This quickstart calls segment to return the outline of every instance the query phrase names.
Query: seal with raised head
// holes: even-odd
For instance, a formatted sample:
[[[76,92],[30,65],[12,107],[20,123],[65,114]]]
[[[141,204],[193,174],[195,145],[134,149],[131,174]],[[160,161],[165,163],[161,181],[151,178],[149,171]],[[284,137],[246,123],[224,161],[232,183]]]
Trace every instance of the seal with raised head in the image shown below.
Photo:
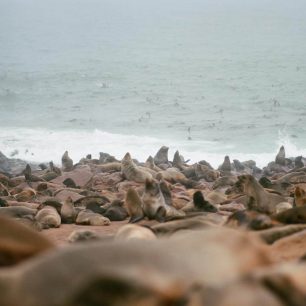
[[[184,212],[176,210],[173,206],[168,205],[165,200],[165,198],[160,188],[160,184],[153,180],[147,180],[145,184],[145,188],[144,192],[142,196],[143,210],[146,216],[150,219],[155,219],[161,222],[185,216]]]
[[[224,172],[228,174],[230,173],[232,169],[231,168],[231,164],[229,156],[226,155],[224,158],[223,164],[220,166],[219,166],[218,170],[222,171],[223,174]]]
[[[151,174],[147,171],[146,172],[143,168],[141,169],[134,163],[131,157],[130,153],[126,153],[126,154],[122,160],[121,165],[121,170],[123,175],[124,175],[127,180],[134,181],[140,183],[144,183],[148,178],[149,180],[153,178]]]
[[[286,165],[286,161],[285,150],[284,146],[281,146],[277,155],[276,154],[275,163],[279,165],[284,166]]]
[[[242,175],[238,177],[240,183],[243,185],[244,193],[250,197],[250,200],[248,205],[250,209],[269,214],[275,214],[278,210],[277,206],[280,204],[283,208],[283,203],[288,201],[286,198],[277,194],[267,192],[252,175]],[[288,202],[288,208],[291,206]]]
[[[69,157],[68,152],[69,151],[65,151],[65,152],[62,157],[61,162],[62,160],[62,167],[63,171],[67,172],[72,170],[73,168],[73,160]]]
[[[73,203],[72,198],[69,196],[64,202],[60,210],[62,223],[69,223],[67,224],[73,223],[75,222],[76,216],[77,215],[76,210]]]
[[[130,217],[129,223],[134,223],[139,221],[143,219],[145,215],[144,214],[142,206],[142,201],[139,195],[135,189],[131,188],[127,191],[125,199],[125,205],[127,209],[128,213]]]
[[[168,164],[168,153],[169,147],[163,146],[158,150],[158,151],[154,157],[154,161],[157,166],[161,164]]]

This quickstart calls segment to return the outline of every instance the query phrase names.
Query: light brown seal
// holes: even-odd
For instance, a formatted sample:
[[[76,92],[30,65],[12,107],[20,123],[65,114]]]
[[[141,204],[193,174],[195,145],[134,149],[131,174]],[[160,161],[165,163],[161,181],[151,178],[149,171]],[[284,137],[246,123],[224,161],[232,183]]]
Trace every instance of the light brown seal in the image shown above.
[[[109,219],[97,213],[95,213],[89,210],[84,210],[80,211],[76,219],[76,224],[83,225],[103,226],[108,225],[111,223]]]
[[[75,208],[71,197],[68,197],[64,202],[60,210],[62,223],[74,223],[76,218],[77,213]]]
[[[143,219],[144,218],[144,214],[142,206],[142,201],[139,195],[135,189],[131,188],[127,191],[125,199],[125,205],[127,209],[128,213],[130,217],[129,223],[134,223],[139,221]]]
[[[285,197],[275,194],[267,192],[252,175],[242,175],[238,177],[240,183],[243,184],[244,193],[250,197],[249,208],[261,212],[269,214],[275,214],[277,211],[277,207],[279,203],[287,202],[287,199]]]
[[[35,218],[42,226],[45,229],[52,228],[56,228],[60,227],[61,223],[61,218],[57,210],[57,209],[52,206],[46,205],[40,210],[38,212]]]
[[[153,178],[151,174],[149,172],[139,168],[133,161],[131,157],[130,153],[126,153],[126,154],[122,160],[121,165],[121,169],[122,173],[127,180],[134,181],[140,183],[144,183],[148,178],[149,180]]]
[[[156,238],[155,234],[148,228],[141,226],[132,224],[128,224],[126,225],[125,225],[119,229],[115,236],[115,240],[124,241],[128,241],[136,239],[149,240],[155,240]]]

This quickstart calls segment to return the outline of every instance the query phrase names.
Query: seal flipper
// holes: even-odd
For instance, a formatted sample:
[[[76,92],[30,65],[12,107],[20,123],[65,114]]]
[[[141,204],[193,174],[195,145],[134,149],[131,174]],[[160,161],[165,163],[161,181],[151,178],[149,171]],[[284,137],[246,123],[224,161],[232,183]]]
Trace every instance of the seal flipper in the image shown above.
[[[132,188],[130,188],[127,192],[125,201],[125,205],[130,216],[129,224],[130,223],[135,223],[141,220],[145,217],[142,207],[142,201],[137,192],[137,191]]]
[[[167,183],[163,180],[161,180],[159,186],[160,184],[160,189],[164,197],[165,201],[166,204],[170,206],[174,206],[172,204],[172,197],[170,189],[168,187]]]
[[[197,209],[201,211],[212,212],[216,212],[218,211],[216,207],[204,199],[204,197],[201,191],[196,191],[193,195],[193,201],[196,208]]]
[[[165,207],[161,206],[157,209],[155,216],[154,217],[155,221],[156,219],[158,222],[162,222],[161,223],[166,221],[166,211]]]

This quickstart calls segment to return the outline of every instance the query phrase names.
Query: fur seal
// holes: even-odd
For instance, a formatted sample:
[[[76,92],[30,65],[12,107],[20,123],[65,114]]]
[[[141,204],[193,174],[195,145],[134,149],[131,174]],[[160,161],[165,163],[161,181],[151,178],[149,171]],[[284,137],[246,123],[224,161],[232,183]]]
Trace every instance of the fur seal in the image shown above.
[[[122,160],[121,165],[121,169],[122,173],[125,177],[127,180],[134,181],[140,183],[144,183],[148,178],[149,180],[153,178],[151,174],[148,172],[144,170],[139,168],[133,161],[131,157],[130,153],[126,153],[126,154]]]
[[[257,181],[252,175],[242,175],[238,177],[240,183],[243,184],[244,193],[250,197],[249,206],[250,209],[269,214],[275,214],[277,210],[277,205],[283,202],[287,202],[287,199],[285,197],[275,194],[267,192]]]
[[[84,210],[80,211],[76,219],[76,224],[83,225],[101,226],[110,225],[110,220],[107,218],[97,213],[95,213],[89,210]]]
[[[180,170],[184,170],[184,169],[188,168],[188,166],[184,164],[184,160],[181,155],[180,155],[178,150],[177,150],[174,155],[172,165]]]
[[[64,172],[68,172],[72,170],[73,168],[73,160],[69,157],[68,152],[69,151],[65,151],[65,152],[62,157],[61,162],[62,160],[62,168]]]
[[[164,221],[182,217],[186,214],[184,212],[176,210],[173,206],[167,205],[163,194],[160,187],[160,184],[153,180],[146,180],[144,192],[142,196],[143,210],[145,215],[150,219],[155,219],[158,221],[162,222]]]
[[[122,241],[128,241],[136,239],[149,240],[155,240],[156,238],[155,234],[148,228],[141,226],[132,224],[128,224],[126,225],[125,225],[119,229],[115,236],[115,240]]]
[[[286,165],[286,161],[285,150],[284,146],[281,146],[277,155],[276,154],[275,163],[279,165],[284,166]]]
[[[218,170],[222,171],[222,173],[226,173],[229,174],[231,172],[232,168],[231,169],[231,164],[229,156],[226,155],[224,158],[223,164],[220,166],[219,166]]]
[[[287,224],[294,224],[305,223],[306,221],[306,206],[302,206],[298,207],[295,207],[291,208],[279,213],[275,216],[275,219],[280,222]]]
[[[26,202],[32,200],[36,195],[36,191],[34,189],[30,188],[27,188],[22,191],[14,196],[17,201],[20,202]]]
[[[299,207],[304,206],[305,206],[306,202],[306,194],[305,190],[298,186],[297,186],[294,191],[294,202],[295,206]]]
[[[58,212],[57,209],[52,206],[46,205],[40,210],[38,212],[35,218],[38,222],[42,224],[42,227],[45,229],[52,228],[56,228],[60,227],[61,223],[61,217]]]
[[[227,220],[225,224],[230,227],[244,227],[251,230],[261,230],[270,228],[274,225],[273,224],[272,220],[268,215],[259,213],[255,211],[250,211],[245,210],[241,211],[238,211],[231,214]]]
[[[130,217],[129,223],[134,223],[139,221],[143,219],[144,217],[144,213],[142,207],[142,201],[139,195],[135,189],[132,188],[128,189],[128,190],[126,194],[125,201],[125,205],[127,209],[128,213]]]
[[[157,173],[156,178],[157,180],[161,180],[163,179],[173,184],[175,183],[179,183],[183,185],[188,188],[193,188],[198,184],[197,182],[190,179],[187,179],[186,176],[175,168],[168,168],[165,170],[161,171]]]
[[[54,245],[46,238],[30,228],[11,218],[5,217],[0,214],[0,222],[1,226],[0,235],[0,266],[12,265],[20,262],[28,258],[32,257],[36,255],[54,248]]]
[[[193,200],[186,205],[186,206],[182,208],[182,212],[183,211],[187,213],[194,212],[211,212],[213,213],[218,211],[218,209],[212,204],[204,199],[204,197],[201,191],[196,191],[193,195]]]
[[[35,216],[37,212],[37,209],[34,209],[23,206],[10,206],[8,207],[0,207],[0,215],[3,216],[7,216],[17,218],[22,218],[28,216]]]
[[[128,213],[125,207],[124,206],[124,202],[119,200],[114,200],[111,204],[110,206],[103,215],[111,221],[121,221],[125,220],[128,216]]]
[[[60,212],[61,218],[62,223],[74,223],[76,218],[76,210],[75,208],[71,197],[68,197],[64,202],[61,208]]]
[[[50,161],[49,163],[50,171],[55,173],[59,176],[62,175],[61,169],[55,166],[53,162],[54,161]]]
[[[88,241],[95,240],[99,239],[98,235],[93,231],[89,230],[74,230],[69,236],[67,240],[71,243]]]
[[[294,161],[294,163],[295,169],[299,169],[304,167],[303,158],[302,156],[297,156]]]
[[[145,166],[150,169],[156,171],[154,172],[158,172],[162,170],[162,169],[156,166],[154,162],[154,160],[152,156],[149,156],[145,163]]]
[[[220,176],[220,172],[209,168],[210,167],[197,163],[194,166],[196,178],[199,180],[200,179],[205,179],[205,181],[209,182],[213,182],[217,180]]]
[[[169,147],[163,146],[158,150],[158,151],[154,157],[154,161],[157,166],[161,164],[168,164],[168,153]]]
[[[26,182],[30,184],[32,182],[40,182],[44,181],[43,179],[39,177],[32,174],[32,172],[31,168],[29,164],[27,164],[25,169],[24,169],[23,173],[25,177]]]

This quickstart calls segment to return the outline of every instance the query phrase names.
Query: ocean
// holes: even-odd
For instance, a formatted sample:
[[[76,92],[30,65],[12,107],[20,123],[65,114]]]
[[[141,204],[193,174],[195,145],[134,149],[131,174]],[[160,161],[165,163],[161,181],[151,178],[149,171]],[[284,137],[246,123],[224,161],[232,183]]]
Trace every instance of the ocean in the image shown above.
[[[224,155],[241,160],[255,159],[260,168],[273,159],[280,146],[284,144],[288,156],[306,155],[306,56],[306,1],[262,0],[45,0],[0,0],[0,150],[6,155],[39,162],[52,160],[59,164],[62,153],[67,149],[75,162],[90,152],[96,158],[101,151],[109,153],[121,159],[128,150],[136,158],[143,161],[150,155],[154,155],[162,144],[170,147],[169,159],[177,149],[191,162],[205,159],[216,167],[223,161]]]

